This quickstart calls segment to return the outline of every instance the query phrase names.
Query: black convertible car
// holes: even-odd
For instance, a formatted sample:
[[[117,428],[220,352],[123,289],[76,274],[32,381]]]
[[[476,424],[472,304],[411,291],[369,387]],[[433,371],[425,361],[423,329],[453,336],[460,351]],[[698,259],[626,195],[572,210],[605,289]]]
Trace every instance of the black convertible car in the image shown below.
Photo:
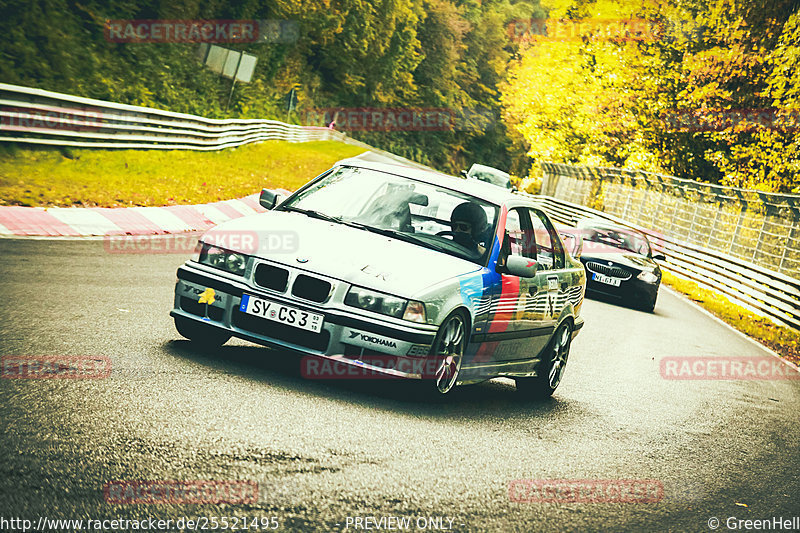
[[[580,221],[577,228],[560,228],[562,237],[574,236],[575,246],[569,246],[569,240],[565,240],[567,247],[572,249],[574,255],[578,255],[587,272],[586,293],[601,294],[630,304],[644,311],[652,312],[655,307],[661,279],[661,270],[654,260],[665,260],[664,254],[653,253],[650,243],[645,235],[637,231],[605,221]]]

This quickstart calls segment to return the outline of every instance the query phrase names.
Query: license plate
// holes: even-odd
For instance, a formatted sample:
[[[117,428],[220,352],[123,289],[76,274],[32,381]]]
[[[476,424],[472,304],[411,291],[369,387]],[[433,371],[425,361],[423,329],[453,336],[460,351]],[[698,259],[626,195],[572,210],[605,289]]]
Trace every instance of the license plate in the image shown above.
[[[309,312],[275,302],[250,295],[244,294],[241,301],[240,310],[248,314],[301,329],[314,332],[319,333],[322,328],[324,319],[324,315]]]
[[[615,278],[596,273],[593,273],[593,280],[602,283],[614,286],[620,286],[621,281],[619,278]]]

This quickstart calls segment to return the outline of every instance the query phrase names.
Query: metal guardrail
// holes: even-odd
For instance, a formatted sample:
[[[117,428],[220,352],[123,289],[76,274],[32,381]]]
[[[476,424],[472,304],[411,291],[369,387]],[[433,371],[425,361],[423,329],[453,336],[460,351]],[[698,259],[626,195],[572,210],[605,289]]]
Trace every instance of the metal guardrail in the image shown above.
[[[756,190],[714,185],[655,173],[615,168],[588,167],[549,163],[543,163],[544,178],[541,193],[584,206],[591,207],[641,226],[655,228],[678,240],[712,250],[800,280],[800,195],[770,193]]]
[[[648,236],[654,249],[665,254],[667,260],[662,263],[666,269],[697,282],[700,286],[721,292],[732,301],[766,316],[783,325],[800,329],[800,280],[785,275],[745,261],[739,258],[697,245],[633,223],[602,211],[545,195],[526,195],[536,200],[553,219],[566,225],[574,226],[579,219],[593,218],[606,220],[641,231]]]
[[[292,125],[273,120],[249,119],[210,119],[198,116],[69,95],[27,87],[0,83],[0,141],[70,147],[187,150],[218,150],[266,140],[283,140],[291,142],[304,142],[322,140],[343,140],[344,134],[327,128]]]

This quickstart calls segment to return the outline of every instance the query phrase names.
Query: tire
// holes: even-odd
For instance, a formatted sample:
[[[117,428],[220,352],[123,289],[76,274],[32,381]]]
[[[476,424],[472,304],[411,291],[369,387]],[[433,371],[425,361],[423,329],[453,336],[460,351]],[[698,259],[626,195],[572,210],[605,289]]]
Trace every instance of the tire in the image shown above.
[[[428,389],[437,396],[441,396],[450,392],[456,385],[461,368],[466,345],[468,326],[468,321],[462,311],[454,311],[442,323],[432,346],[431,355],[436,362],[434,375],[430,376]]]
[[[570,321],[565,321],[560,324],[544,351],[542,359],[537,370],[537,376],[532,378],[515,378],[517,391],[526,398],[539,399],[546,399],[552,395],[560,383],[567,363],[572,337],[572,325]]]
[[[215,348],[223,345],[231,338],[230,334],[213,326],[204,324],[200,322],[178,316],[174,317],[175,326],[179,334],[200,346],[206,348]]]

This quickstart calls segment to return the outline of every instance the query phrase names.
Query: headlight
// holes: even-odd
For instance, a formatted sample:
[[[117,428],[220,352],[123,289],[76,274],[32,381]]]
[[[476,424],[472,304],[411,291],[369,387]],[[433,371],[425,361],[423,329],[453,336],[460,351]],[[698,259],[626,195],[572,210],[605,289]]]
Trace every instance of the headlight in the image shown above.
[[[352,286],[345,297],[345,304],[363,309],[398,318],[405,318],[411,320],[415,320],[412,318],[406,318],[407,310],[408,300],[383,293],[356,286]],[[420,302],[414,302],[416,305]]]
[[[201,249],[198,260],[200,263],[215,267],[240,276],[244,275],[247,262],[247,256],[243,254],[233,252],[211,245],[204,243]]]
[[[659,276],[658,276],[652,272],[648,271],[643,271],[636,277],[640,280],[646,283],[655,283],[659,280]]]

